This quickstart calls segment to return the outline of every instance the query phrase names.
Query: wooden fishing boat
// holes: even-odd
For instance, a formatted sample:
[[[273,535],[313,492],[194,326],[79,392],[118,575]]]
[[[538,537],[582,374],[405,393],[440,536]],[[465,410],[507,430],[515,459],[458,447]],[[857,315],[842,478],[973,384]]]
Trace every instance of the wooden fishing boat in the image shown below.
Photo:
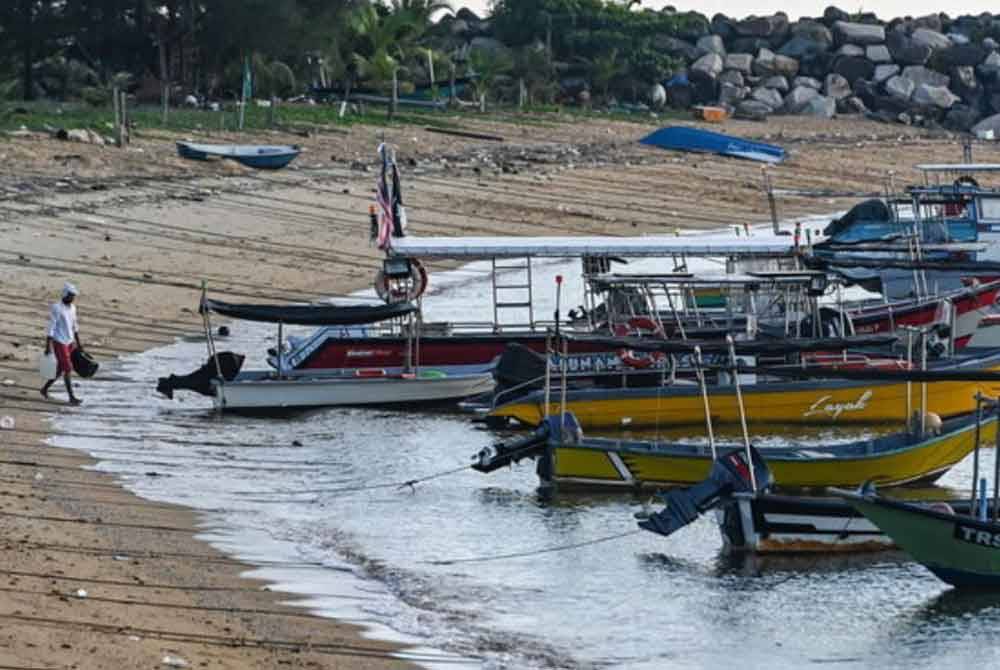
[[[834,424],[906,422],[917,400],[914,387],[888,377],[885,381],[832,380],[778,381],[755,375],[741,375],[746,413],[757,423]],[[653,387],[608,389],[604,388],[571,389],[566,392],[564,404],[558,396],[550,395],[547,409],[545,391],[533,391],[513,401],[499,405],[487,414],[492,422],[504,421],[526,426],[537,426],[546,415],[566,410],[573,413],[584,428],[646,427],[701,424],[706,418],[701,389],[689,380],[677,379],[672,383]],[[1000,390],[998,382],[943,381],[927,385],[927,410],[946,419],[974,411],[976,394],[997,395]],[[1000,349],[967,350],[946,361],[935,362],[930,369],[945,373],[951,371],[1000,371]],[[711,386],[713,421],[736,424],[740,419],[739,399],[735,385]]]
[[[228,145],[206,144],[183,141],[176,141],[178,155],[184,158],[196,160],[208,160],[214,157],[234,160],[246,166],[258,169],[280,169],[292,162],[302,151],[299,147],[291,145]]]
[[[904,550],[943,581],[961,588],[1000,588],[1000,525],[995,514],[989,519],[960,513],[944,505],[920,505],[882,497],[869,488],[859,493],[847,491],[836,491]]]
[[[537,471],[543,486],[633,489],[695,484],[705,479],[715,461],[713,451],[722,453],[739,450],[731,445],[713,450],[709,444],[690,444],[641,440],[582,437],[582,430],[572,414],[565,414],[560,425],[560,415],[549,416],[534,433],[510,444],[500,444],[484,450],[473,467],[486,473],[523,458],[534,458],[538,461]],[[917,434],[906,431],[876,438],[834,445],[806,445],[761,449],[777,485],[784,487],[856,486],[868,480],[887,485],[934,481],[974,449],[977,435],[983,440],[995,439],[997,422],[995,417],[983,422],[979,430],[975,416],[944,420],[940,435]]]

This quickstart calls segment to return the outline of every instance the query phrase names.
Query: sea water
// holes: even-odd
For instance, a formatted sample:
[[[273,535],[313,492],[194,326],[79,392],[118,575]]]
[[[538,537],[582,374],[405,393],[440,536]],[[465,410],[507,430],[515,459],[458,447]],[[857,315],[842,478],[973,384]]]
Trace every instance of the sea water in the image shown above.
[[[224,551],[257,566],[251,573],[303,598],[300,602],[315,612],[363,624],[375,636],[408,644],[411,656],[438,667],[528,668],[768,668],[834,664],[838,667],[925,668],[995,667],[1000,658],[1000,595],[956,593],[898,551],[856,556],[733,558],[722,555],[720,536],[710,515],[668,538],[636,530],[633,514],[648,500],[628,494],[541,495],[531,461],[486,476],[463,468],[480,449],[503,437],[479,427],[458,410],[321,409],[273,419],[215,415],[208,399],[182,393],[172,402],[154,394],[156,377],[193,370],[206,359],[204,341],[182,341],[117,361],[102,382],[81,382],[88,405],[57,417],[54,444],[83,450],[96,457],[98,470],[115,474],[127,488],[146,498],[204,510],[202,536]],[[424,304],[430,320],[491,319],[489,265],[480,262],[434,278]],[[549,318],[555,308],[555,275],[563,274],[562,312],[582,301],[577,261],[535,264],[537,318]],[[248,354],[247,369],[263,367],[265,350],[275,344],[272,328],[237,321],[219,348]],[[943,483],[965,490],[972,474],[968,459],[946,476]],[[849,440],[848,432],[829,428],[816,435],[823,440]],[[628,270],[664,269],[645,260]],[[992,472],[992,449],[984,454],[984,468]],[[112,432],[109,415],[129,430]],[[409,486],[403,482],[441,475]],[[708,260],[693,269],[714,268]]]

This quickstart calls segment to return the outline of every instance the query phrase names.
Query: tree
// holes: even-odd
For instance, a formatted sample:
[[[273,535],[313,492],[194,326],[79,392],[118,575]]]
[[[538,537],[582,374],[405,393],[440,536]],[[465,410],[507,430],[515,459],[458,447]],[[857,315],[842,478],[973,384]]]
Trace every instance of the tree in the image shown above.
[[[470,73],[473,77],[472,83],[477,100],[485,100],[494,89],[501,76],[510,72],[513,66],[513,62],[507,51],[501,50],[474,49],[469,53],[468,64]]]
[[[605,101],[608,99],[608,93],[611,83],[624,72],[625,68],[619,60],[617,47],[606,54],[597,57],[590,61],[589,66],[591,81],[592,86],[602,92],[602,96]]]

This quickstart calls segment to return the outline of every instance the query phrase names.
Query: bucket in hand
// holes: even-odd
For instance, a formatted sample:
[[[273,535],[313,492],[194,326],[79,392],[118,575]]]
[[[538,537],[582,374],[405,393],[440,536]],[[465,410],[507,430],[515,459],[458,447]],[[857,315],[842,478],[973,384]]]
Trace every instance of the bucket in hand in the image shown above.
[[[99,365],[89,354],[79,349],[74,349],[71,355],[71,360],[75,372],[82,377],[88,378],[93,376],[97,372]]]
[[[48,380],[56,378],[58,368],[57,359],[53,353],[46,354],[43,352],[39,357],[38,361],[40,377],[44,380]]]

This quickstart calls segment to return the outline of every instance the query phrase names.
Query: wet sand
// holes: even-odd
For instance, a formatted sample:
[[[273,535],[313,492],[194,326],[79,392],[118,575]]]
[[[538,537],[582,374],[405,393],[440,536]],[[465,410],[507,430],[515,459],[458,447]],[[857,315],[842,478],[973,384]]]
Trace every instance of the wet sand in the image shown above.
[[[177,159],[170,136],[144,134],[124,150],[29,137],[0,141],[0,415],[15,418],[14,430],[0,430],[0,529],[4,538],[0,545],[0,667],[156,668],[166,655],[179,656],[193,667],[390,667],[406,665],[386,655],[395,646],[364,639],[355,625],[316,618],[278,603],[290,599],[240,575],[248,566],[229,560],[194,537],[200,518],[190,511],[140,500],[115,485],[113,478],[83,469],[91,461],[77,453],[43,446],[52,412],[102,413],[100,406],[65,407],[59,384],[50,403],[39,396],[35,361],[42,347],[47,308],[66,279],[78,284],[82,341],[104,362],[199,331],[198,288],[203,279],[215,297],[237,301],[305,300],[340,295],[371,285],[379,256],[369,244],[367,211],[375,178],[374,150],[380,129],[356,126],[347,133],[321,133],[307,139],[275,132],[260,141],[302,143],[308,150],[291,169],[273,173],[251,172],[231,163],[196,163]],[[634,143],[655,124],[575,122],[548,117],[522,124],[461,118],[462,129],[505,136],[505,143],[458,138],[402,126],[385,129],[385,139],[398,146],[412,234],[642,234],[760,224],[770,219],[759,163],[650,150]],[[892,169],[897,185],[916,179],[913,163],[961,160],[961,143],[956,137],[853,120],[827,122],[796,118],[760,124],[730,122],[724,131],[781,143],[792,153],[787,163],[771,170],[775,187],[813,191],[813,197],[780,196],[777,211],[782,219],[844,209],[860,199],[838,195],[879,192]],[[1000,150],[976,144],[975,160],[1000,163]],[[127,427],[107,413],[108,431],[127,435]],[[83,400],[100,378],[80,384]],[[215,135],[196,139],[225,142],[236,137]]]

